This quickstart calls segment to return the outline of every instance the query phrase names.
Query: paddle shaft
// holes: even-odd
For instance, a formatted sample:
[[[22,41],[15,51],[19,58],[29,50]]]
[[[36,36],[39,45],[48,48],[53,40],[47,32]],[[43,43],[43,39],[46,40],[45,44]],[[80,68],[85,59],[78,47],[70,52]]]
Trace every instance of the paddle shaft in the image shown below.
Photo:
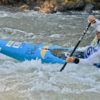
[[[87,28],[86,29],[83,33],[76,45],[73,50],[71,54],[70,53],[70,58],[72,56],[75,51],[82,40],[89,28],[91,24],[92,23],[89,23]],[[67,62],[65,62],[65,63],[61,69],[60,70],[60,71],[64,70],[64,69],[67,64]]]

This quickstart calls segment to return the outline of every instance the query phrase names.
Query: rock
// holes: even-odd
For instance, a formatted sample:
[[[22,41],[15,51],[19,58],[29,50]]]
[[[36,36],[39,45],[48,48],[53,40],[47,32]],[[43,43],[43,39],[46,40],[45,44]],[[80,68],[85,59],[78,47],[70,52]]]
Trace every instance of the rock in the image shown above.
[[[16,1],[12,0],[8,0],[8,4],[10,5],[14,5],[13,6],[17,4],[17,1],[15,0]]]
[[[40,8],[39,11],[42,13],[55,13],[57,10],[56,6],[50,2],[47,1],[46,0]]]
[[[94,7],[94,5],[90,3],[87,3],[84,10],[88,13],[91,13]]]
[[[96,0],[95,5],[96,8],[100,10],[100,0]]]
[[[66,1],[65,0],[57,0],[58,3],[62,3]]]
[[[65,10],[63,6],[57,6],[57,11],[61,12],[66,11],[66,8]]]
[[[36,11],[39,11],[41,8],[38,6],[34,7],[35,12]]]
[[[29,6],[25,4],[24,4],[20,6],[19,9],[20,10],[31,10]]]
[[[75,10],[74,6],[76,5],[73,4],[68,4],[65,6],[66,10]]]
[[[69,2],[66,6],[65,6],[67,10],[83,10],[83,9],[85,5],[85,4],[84,0],[79,0],[78,2],[70,4]]]
[[[2,2],[0,0],[0,5],[2,5]]]
[[[41,13],[51,13],[51,10],[48,8],[43,8],[39,10]]]
[[[79,2],[75,4],[75,10],[83,10],[83,9],[85,5],[85,4],[84,0],[80,0]]]
[[[8,4],[8,0],[2,0],[2,2],[1,0],[2,4]]]

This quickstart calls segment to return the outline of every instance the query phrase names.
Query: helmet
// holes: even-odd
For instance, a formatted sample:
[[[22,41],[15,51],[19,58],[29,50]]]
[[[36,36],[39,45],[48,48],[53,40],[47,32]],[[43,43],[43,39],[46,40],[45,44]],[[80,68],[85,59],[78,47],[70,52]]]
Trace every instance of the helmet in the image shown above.
[[[96,28],[96,31],[99,32],[100,32],[100,26],[99,24]]]

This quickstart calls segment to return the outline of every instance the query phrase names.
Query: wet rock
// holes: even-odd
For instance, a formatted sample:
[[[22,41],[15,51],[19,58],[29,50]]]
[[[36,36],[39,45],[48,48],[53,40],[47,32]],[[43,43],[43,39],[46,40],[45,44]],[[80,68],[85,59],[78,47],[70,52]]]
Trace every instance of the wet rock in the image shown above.
[[[2,2],[0,0],[0,5],[2,5]]]
[[[41,7],[38,6],[34,7],[35,12],[36,11],[39,11],[41,9],[39,8]]]
[[[43,13],[53,13],[57,11],[56,6],[50,2],[46,1],[45,1],[41,7],[39,9],[40,12]]]
[[[42,13],[54,13],[58,11],[65,12],[72,10],[82,11],[84,10],[89,13],[91,13],[92,8],[93,9],[96,10],[100,9],[100,0],[0,0],[0,5],[5,5],[9,6],[10,5],[14,7],[19,7],[20,10],[29,10],[33,9]]]
[[[87,3],[84,10],[88,13],[91,13],[94,8],[94,5],[90,3]]]
[[[95,0],[96,2],[95,3],[95,7],[100,10],[100,0]]]
[[[57,6],[57,11],[62,12],[66,11],[66,8],[62,6]]]
[[[62,3],[66,1],[65,0],[57,0],[58,3]]]
[[[85,4],[84,0],[80,0],[79,2],[75,4],[75,10],[83,10],[83,9],[85,5]]]
[[[83,9],[85,5],[85,4],[84,0],[79,0],[79,2],[71,4],[68,4],[65,6],[67,10],[83,10]]]
[[[28,5],[24,4],[20,6],[19,9],[20,10],[31,10],[31,9]]]

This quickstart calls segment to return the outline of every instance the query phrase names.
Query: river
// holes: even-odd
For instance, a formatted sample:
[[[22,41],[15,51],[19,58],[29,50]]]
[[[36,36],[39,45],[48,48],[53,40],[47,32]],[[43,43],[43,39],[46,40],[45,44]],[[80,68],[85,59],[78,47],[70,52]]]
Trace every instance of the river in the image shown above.
[[[64,70],[65,71],[59,72],[60,68],[64,65],[60,64],[42,64],[40,60],[36,60],[21,62],[15,60],[11,58],[4,55],[0,54],[0,100],[100,100],[100,69],[97,68],[93,66],[87,66],[72,64],[68,64]],[[82,33],[86,28],[88,24],[87,19],[89,14],[83,13],[72,15],[64,14],[57,12],[59,13],[53,14],[42,14],[38,12],[32,11],[20,12],[16,12],[4,10],[0,10],[0,38],[10,40],[25,42],[33,43],[37,43],[53,45],[57,45],[65,47],[74,47]],[[88,45],[95,35],[93,28],[89,28],[89,30],[80,45],[79,48],[83,50],[84,49],[86,45]],[[95,15],[96,18],[100,18],[100,15]]]

